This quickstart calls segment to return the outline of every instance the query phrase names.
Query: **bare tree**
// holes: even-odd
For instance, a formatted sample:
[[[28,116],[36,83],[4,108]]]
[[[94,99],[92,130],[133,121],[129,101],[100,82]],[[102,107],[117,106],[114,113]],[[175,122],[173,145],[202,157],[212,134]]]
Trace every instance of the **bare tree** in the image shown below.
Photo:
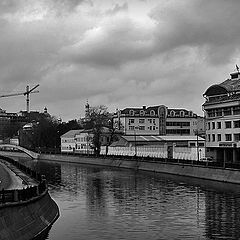
[[[102,105],[99,106],[91,107],[89,109],[88,117],[87,115],[85,120],[84,127],[86,130],[91,128],[93,136],[92,143],[94,150],[95,155],[98,156],[100,155],[101,145],[101,136],[103,133],[104,126],[105,127],[109,127],[109,122],[111,119],[111,115],[108,111],[106,106]]]

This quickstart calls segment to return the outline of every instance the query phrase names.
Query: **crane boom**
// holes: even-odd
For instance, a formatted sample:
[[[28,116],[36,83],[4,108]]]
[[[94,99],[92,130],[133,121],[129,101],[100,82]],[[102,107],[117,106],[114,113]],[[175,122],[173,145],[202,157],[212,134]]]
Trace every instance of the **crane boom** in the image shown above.
[[[13,96],[26,95],[26,92],[22,92],[20,93],[16,93],[10,94],[0,95],[0,98]],[[39,93],[39,91],[33,91],[30,93]]]
[[[37,85],[30,89],[29,90],[29,86],[26,87],[26,91],[24,92],[15,93],[11,94],[0,95],[0,98],[6,97],[17,96],[22,95],[26,96],[27,110],[28,113],[29,111],[29,104],[30,98],[29,100],[29,95],[33,93],[37,93],[40,91],[36,90],[35,89],[40,86],[39,85],[38,83]]]

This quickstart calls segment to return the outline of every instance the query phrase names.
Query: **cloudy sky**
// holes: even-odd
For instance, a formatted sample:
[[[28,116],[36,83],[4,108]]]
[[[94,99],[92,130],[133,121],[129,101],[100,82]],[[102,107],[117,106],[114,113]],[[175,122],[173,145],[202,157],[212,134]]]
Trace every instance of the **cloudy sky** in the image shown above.
[[[210,85],[224,81],[240,62],[239,56],[240,42],[240,0],[130,0],[6,0],[0,0],[0,95],[24,91],[27,85],[32,87],[40,83],[39,92],[31,95],[31,110],[42,111],[46,106],[50,113],[65,120],[76,119],[84,115],[84,106],[87,100],[94,106],[101,104],[106,105],[111,112],[117,108],[136,107],[164,104],[171,108],[186,108],[202,115],[201,105],[204,101],[202,94]],[[16,112],[27,109],[24,95],[16,97],[0,98],[0,107],[10,112]]]

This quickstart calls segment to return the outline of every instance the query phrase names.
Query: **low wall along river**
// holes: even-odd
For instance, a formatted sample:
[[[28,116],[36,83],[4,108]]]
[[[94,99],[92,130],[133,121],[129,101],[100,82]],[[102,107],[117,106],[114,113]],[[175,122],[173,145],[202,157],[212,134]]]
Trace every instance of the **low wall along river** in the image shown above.
[[[240,170],[233,168],[227,168],[227,165],[223,167],[214,163],[203,162],[182,160],[175,161],[170,159],[156,159],[158,160],[151,159],[145,160],[140,158],[136,160],[133,158],[127,158],[123,157],[119,158],[111,157],[101,157],[97,158],[91,157],[64,155],[60,155],[40,154],[40,160],[60,161],[67,162],[87,164],[107,166],[114,167],[118,167],[139,170],[171,174],[191,177],[212,180],[240,184]]]
[[[57,204],[53,201],[48,192],[46,181],[44,178],[29,168],[12,159],[5,156],[0,156],[0,159],[7,164],[11,164],[11,169],[15,168],[19,173],[19,168],[21,171],[21,178],[27,182],[32,182],[23,189],[16,189],[6,190],[2,189],[0,192],[0,240],[27,240],[32,239],[42,234],[48,230],[59,215],[59,210]],[[35,181],[31,180],[35,179]]]

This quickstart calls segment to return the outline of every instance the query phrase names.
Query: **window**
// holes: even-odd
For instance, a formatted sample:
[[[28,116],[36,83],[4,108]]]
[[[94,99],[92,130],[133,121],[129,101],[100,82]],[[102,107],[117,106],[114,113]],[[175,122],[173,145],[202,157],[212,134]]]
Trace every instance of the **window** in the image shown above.
[[[212,134],[212,141],[215,142],[215,134]]]
[[[217,140],[220,141],[221,141],[221,134],[217,134]]]
[[[180,117],[184,117],[185,113],[184,115],[184,111],[180,111]]]
[[[225,128],[231,128],[231,121],[225,121]]]
[[[240,128],[240,120],[232,122],[234,123],[234,128]]]
[[[129,126],[129,130],[134,130],[134,126]]]
[[[151,110],[150,113],[151,116],[154,116],[155,115],[155,111],[153,110]]]
[[[155,126],[153,126],[153,130],[155,130]]]
[[[228,141],[232,141],[232,135],[230,134],[225,134],[225,140]]]
[[[240,133],[236,133],[238,134],[234,134],[234,141],[240,141]]]
[[[132,117],[134,114],[134,110],[130,110],[129,113]]]
[[[206,113],[208,113],[208,117],[215,117],[215,110],[213,109],[210,110]]]
[[[222,116],[222,109],[217,109],[216,112],[216,116]]]
[[[170,116],[174,117],[175,115],[175,113],[172,109],[170,112]]]
[[[228,108],[224,108],[223,113],[224,111],[224,116],[231,115],[231,108],[229,106]]]
[[[220,129],[221,129],[221,122],[217,122],[217,128]]]
[[[139,119],[139,123],[143,124],[144,122],[145,124],[145,119]]]
[[[236,115],[240,114],[240,106],[234,106],[233,109],[233,114]]]
[[[150,126],[149,129],[152,130],[152,126]]]
[[[208,130],[210,130],[210,122],[208,122]]]
[[[152,119],[148,119],[149,123],[152,123]]]
[[[212,122],[212,129],[215,129],[215,122]]]
[[[144,116],[145,115],[145,111],[144,110],[140,110],[140,116]]]
[[[134,124],[135,120],[133,119],[129,119],[129,124]]]
[[[157,124],[155,122],[155,119],[152,119],[153,124]]]
[[[139,130],[145,130],[145,126],[139,126]]]

